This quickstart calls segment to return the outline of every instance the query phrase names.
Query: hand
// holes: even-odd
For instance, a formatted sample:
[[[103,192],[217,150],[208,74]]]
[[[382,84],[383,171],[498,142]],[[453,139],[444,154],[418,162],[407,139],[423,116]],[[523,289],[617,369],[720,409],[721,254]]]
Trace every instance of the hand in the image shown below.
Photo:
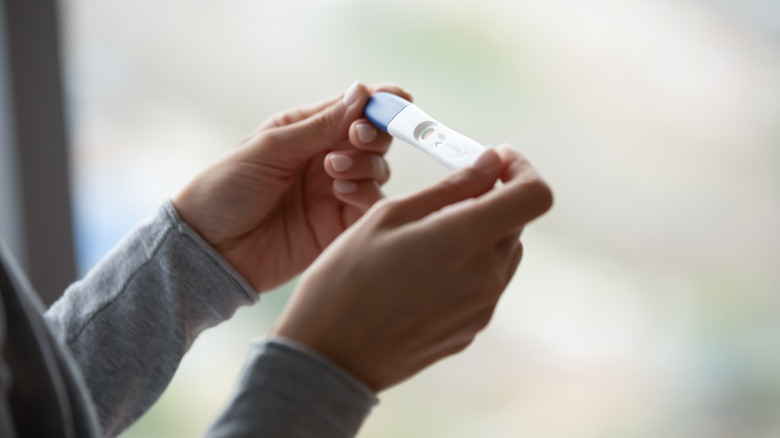
[[[389,135],[376,129],[363,115],[363,107],[372,92],[387,91],[411,100],[408,93],[393,85],[379,85],[370,89],[356,82],[345,94],[310,106],[293,109],[272,117],[222,159],[193,179],[172,201],[182,219],[194,229],[210,244],[259,292],[279,286],[306,269],[325,247],[360,217],[369,207],[383,196],[379,187],[389,179],[389,168],[383,157],[392,141]]]
[[[515,272],[522,254],[519,235],[525,225],[549,209],[552,202],[552,193],[527,161],[511,149],[501,146],[482,155],[472,168],[461,170],[433,187],[403,199],[380,202],[360,221],[329,247],[305,274],[272,334],[302,343],[332,360],[376,391],[380,391],[413,375],[437,360],[464,349],[490,320],[500,295]],[[498,177],[505,183],[493,189]]]

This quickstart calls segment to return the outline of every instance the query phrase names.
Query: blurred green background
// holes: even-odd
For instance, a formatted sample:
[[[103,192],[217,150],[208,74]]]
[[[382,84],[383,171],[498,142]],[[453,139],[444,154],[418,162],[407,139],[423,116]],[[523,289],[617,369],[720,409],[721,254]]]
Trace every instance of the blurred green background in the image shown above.
[[[510,143],[528,157],[555,189],[556,205],[550,214],[524,231],[525,257],[492,322],[469,350],[384,393],[360,437],[438,436],[443,437],[635,438],[780,437],[780,88],[780,4],[767,0],[609,0],[358,1],[142,0],[120,2],[62,1],[67,89],[73,149],[77,241],[81,271],[86,272],[120,237],[203,168],[274,112],[341,92],[355,80],[400,82],[427,113],[484,144]],[[265,335],[294,285],[287,285],[198,339],[159,403],[122,437],[181,437],[202,435],[228,399],[251,340]],[[388,156],[394,174],[386,189],[390,197],[413,192],[447,175],[443,168],[406,144],[395,143]]]

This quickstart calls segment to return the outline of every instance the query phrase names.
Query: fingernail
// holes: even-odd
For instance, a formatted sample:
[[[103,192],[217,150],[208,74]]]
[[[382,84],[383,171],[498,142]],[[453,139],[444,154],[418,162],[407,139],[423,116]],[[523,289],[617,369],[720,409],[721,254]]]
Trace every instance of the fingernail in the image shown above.
[[[480,156],[472,166],[473,168],[482,173],[488,173],[493,171],[499,158],[497,154],[491,150],[486,150],[488,151],[483,152]]]
[[[334,180],[333,185],[334,190],[340,193],[346,194],[356,192],[357,186],[354,182],[345,180]]]
[[[353,103],[357,99],[360,81],[358,80],[351,85],[345,93],[343,98],[343,102],[348,106]]]
[[[353,164],[353,162],[351,158],[345,155],[338,154],[334,154],[329,157],[333,170],[337,172],[342,172],[347,170],[351,168]]]
[[[364,123],[359,123],[356,127],[358,137],[362,144],[366,144],[370,143],[375,140],[378,134],[377,130],[374,126]]]

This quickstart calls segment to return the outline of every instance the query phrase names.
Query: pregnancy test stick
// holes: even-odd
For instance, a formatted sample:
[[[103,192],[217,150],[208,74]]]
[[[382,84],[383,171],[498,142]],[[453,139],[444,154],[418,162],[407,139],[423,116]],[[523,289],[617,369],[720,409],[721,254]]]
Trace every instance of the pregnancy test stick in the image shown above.
[[[364,111],[368,119],[379,128],[397,138],[401,139],[429,155],[448,168],[455,170],[472,165],[487,148],[473,140],[451,129],[432,118],[415,105],[396,95],[385,92],[375,92],[367,102]]]

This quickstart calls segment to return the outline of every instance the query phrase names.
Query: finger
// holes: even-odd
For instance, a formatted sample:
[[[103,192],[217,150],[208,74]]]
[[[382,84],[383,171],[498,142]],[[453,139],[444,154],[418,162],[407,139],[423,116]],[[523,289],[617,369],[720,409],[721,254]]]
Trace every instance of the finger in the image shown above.
[[[483,246],[492,244],[500,239],[517,232],[526,224],[544,213],[551,208],[553,200],[551,190],[529,163],[520,154],[505,146],[500,147],[495,151],[500,155],[503,166],[501,177],[504,184],[467,205],[440,219],[439,228],[442,232],[464,237],[469,245]]]
[[[379,185],[375,180],[361,180],[357,181],[337,179],[333,181],[332,190],[335,197],[347,204],[358,208],[364,212],[370,208],[375,203],[384,197]]]
[[[483,215],[494,215],[505,220],[500,221],[516,231],[527,223],[545,213],[553,206],[553,195],[551,189],[531,164],[518,152],[507,145],[500,145],[496,150],[505,165],[501,177],[503,187],[480,200],[484,206]],[[508,214],[500,214],[504,212]]]
[[[356,120],[350,128],[349,135],[349,139],[353,146],[359,149],[374,151],[381,154],[385,154],[389,148],[393,137],[389,134],[376,128],[369,120],[364,118]],[[399,96],[411,102],[413,99],[411,94],[396,84],[390,83],[381,83],[370,87],[371,93],[382,92],[388,92]]]
[[[357,150],[348,150],[330,153],[326,157],[324,166],[327,174],[335,179],[348,180],[374,180],[380,185],[386,183],[390,175],[390,171],[389,166],[384,158],[379,154]]]
[[[349,131],[349,141],[355,148],[367,151],[371,151],[381,154],[385,154],[388,150],[392,139],[391,135],[375,127],[368,119],[361,118],[352,122]]]
[[[371,93],[381,92],[388,92],[399,96],[405,99],[410,102],[412,102],[413,98],[411,94],[406,90],[396,84],[387,82],[388,83],[378,83],[370,87]]]
[[[389,224],[404,223],[420,219],[449,205],[471,198],[482,195],[493,187],[501,171],[501,161],[497,153],[492,150],[488,150],[480,156],[473,166],[462,169],[452,174],[444,180],[435,185],[410,196],[392,202],[392,207],[388,207],[383,220]]]
[[[265,136],[266,142],[278,165],[285,166],[287,160],[294,162],[308,158],[317,153],[322,152],[347,139],[348,130],[351,123],[362,115],[363,108],[369,97],[368,87],[356,81],[342,97],[319,111],[306,118],[293,123],[264,131],[261,135]]]
[[[309,104],[301,105],[274,115],[261,124],[259,129],[263,129],[288,125],[305,119],[312,116],[337,102],[339,100],[343,98],[344,94],[340,94]],[[396,84],[390,83],[378,83],[369,88],[371,94],[380,91],[389,92],[398,95],[411,102],[412,98],[411,94]]]
[[[288,125],[305,119],[315,114],[336,103],[343,98],[343,94],[333,96],[314,103],[299,106],[276,114],[272,116],[260,125],[260,130],[264,129]]]

